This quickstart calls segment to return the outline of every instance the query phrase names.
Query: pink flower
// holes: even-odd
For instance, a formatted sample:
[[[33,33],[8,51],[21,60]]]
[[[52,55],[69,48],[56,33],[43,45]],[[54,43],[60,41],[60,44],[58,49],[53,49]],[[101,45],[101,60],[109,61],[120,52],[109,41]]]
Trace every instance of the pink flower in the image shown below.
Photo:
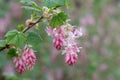
[[[54,38],[53,41],[54,47],[58,50],[60,50],[63,46],[63,38],[61,37],[57,37],[59,38]]]
[[[75,45],[71,46],[70,48],[70,46],[66,47],[64,51],[63,50],[63,54],[67,55],[65,57],[65,61],[68,65],[72,65],[76,63],[78,58],[77,55],[78,57],[77,52],[79,52],[79,47]]]
[[[68,55],[67,53],[65,57],[65,61],[68,65],[72,65],[76,63],[78,58],[77,55],[78,54],[72,54],[68,53]]]
[[[77,42],[76,39],[82,36],[83,33],[82,32],[81,28],[78,28],[78,29],[73,26],[69,24],[65,24],[67,25],[60,26],[59,28],[51,28],[51,27],[46,29],[46,31],[50,37],[51,36],[53,38],[53,42],[54,46],[57,50],[63,49],[62,55],[63,53],[65,56],[65,61],[68,65],[72,65],[76,63],[78,58],[77,55],[78,52],[80,52],[80,48],[77,46]]]
[[[26,66],[28,70],[32,70],[34,66],[36,61],[36,57],[33,50],[32,49],[28,49],[28,53],[26,55]]]
[[[77,38],[81,37],[83,35],[82,30],[80,27],[79,29],[75,29],[74,34],[76,37]]]
[[[51,27],[49,28],[47,28],[46,31],[48,34],[49,35],[53,38],[53,44],[56,49],[59,50],[63,47],[63,43],[64,35],[62,32],[62,28],[61,27],[52,29]]]
[[[20,57],[15,57],[13,63],[14,61],[15,65],[16,71],[20,73],[21,74],[25,72],[26,70],[25,61],[22,56],[18,56]]]
[[[36,57],[33,50],[31,48],[27,48],[26,50],[25,48],[22,54],[20,54],[20,56],[14,58],[13,62],[15,63],[15,67],[17,72],[21,73],[21,74],[26,71],[26,67],[28,70],[32,70],[34,66],[36,61]]]

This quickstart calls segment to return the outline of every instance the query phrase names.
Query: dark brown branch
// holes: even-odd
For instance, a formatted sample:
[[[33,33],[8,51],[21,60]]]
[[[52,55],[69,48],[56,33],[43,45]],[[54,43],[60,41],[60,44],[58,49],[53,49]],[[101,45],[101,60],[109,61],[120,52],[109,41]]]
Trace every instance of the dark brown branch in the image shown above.
[[[22,32],[25,33],[30,29],[36,25],[38,23],[45,17],[41,16],[35,23],[31,25],[26,27]],[[4,50],[5,49],[9,48],[10,45],[6,45],[5,47],[0,48],[0,52]]]
[[[7,46],[0,48],[0,52],[7,48],[9,48],[9,45],[5,45]]]

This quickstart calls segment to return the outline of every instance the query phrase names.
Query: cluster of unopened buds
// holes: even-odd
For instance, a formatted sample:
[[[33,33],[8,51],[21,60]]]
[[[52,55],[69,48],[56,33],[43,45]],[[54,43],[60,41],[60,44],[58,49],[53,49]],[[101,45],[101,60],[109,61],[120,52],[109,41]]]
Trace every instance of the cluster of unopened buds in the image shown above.
[[[46,30],[46,31],[50,37],[51,36],[53,39],[53,43],[54,47],[58,50],[61,50],[62,48],[62,54],[66,55],[65,56],[65,61],[68,65],[72,65],[75,64],[78,58],[77,52],[78,54],[80,52],[80,48],[82,48],[78,46],[76,39],[82,36],[82,33],[80,28],[76,28],[73,26],[67,23],[67,24],[64,25],[57,28],[48,27]]]
[[[26,71],[28,68],[28,70],[32,70],[34,66],[36,61],[36,57],[33,50],[31,49],[33,48],[25,48],[23,52],[24,53],[21,53],[18,57],[14,57],[13,62],[15,63],[15,67],[17,72],[22,73]]]
[[[44,18],[48,18],[52,17],[52,16],[57,14],[61,12],[61,10],[57,8],[58,9],[52,10],[51,11],[48,7],[44,7],[42,8],[43,12],[43,16]]]

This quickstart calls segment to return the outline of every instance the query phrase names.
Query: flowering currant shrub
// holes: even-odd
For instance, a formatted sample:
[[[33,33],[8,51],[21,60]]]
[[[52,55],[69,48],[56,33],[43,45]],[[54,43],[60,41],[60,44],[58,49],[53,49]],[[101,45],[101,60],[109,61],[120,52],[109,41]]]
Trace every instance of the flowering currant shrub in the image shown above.
[[[37,60],[35,53],[36,52],[38,52],[32,49],[32,47],[35,46],[30,43],[29,38],[30,36],[34,37],[34,35],[31,35],[28,33],[30,29],[34,27],[37,28],[38,28],[39,24],[39,22],[44,22],[48,25],[44,31],[46,31],[48,35],[52,38],[53,45],[57,50],[61,50],[61,54],[64,55],[65,55],[65,63],[69,64],[67,65],[72,65],[76,63],[78,58],[78,53],[80,53],[80,50],[81,48],[77,42],[77,39],[81,37],[82,36],[82,32],[80,27],[77,28],[77,27],[70,24],[69,21],[68,15],[62,10],[61,11],[60,7],[65,5],[68,9],[69,7],[69,1],[67,0],[56,0],[58,1],[50,0],[47,1],[45,0],[42,1],[43,5],[43,7],[38,6],[34,1],[28,0],[21,0],[21,3],[24,5],[23,8],[34,11],[33,12],[33,14],[31,14],[31,18],[27,20],[26,20],[25,24],[26,22],[25,27],[22,23],[22,25],[18,25],[18,29],[20,30],[12,30],[7,32],[5,36],[5,40],[0,40],[0,51],[2,51],[6,49],[8,50],[8,56],[13,59],[13,62],[18,73],[22,73],[26,71],[27,70],[32,70]]]

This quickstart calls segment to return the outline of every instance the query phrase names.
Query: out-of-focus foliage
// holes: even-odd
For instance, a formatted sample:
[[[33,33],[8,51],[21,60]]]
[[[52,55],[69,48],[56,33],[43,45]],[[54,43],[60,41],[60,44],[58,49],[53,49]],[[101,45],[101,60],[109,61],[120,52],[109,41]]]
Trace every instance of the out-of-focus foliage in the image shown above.
[[[82,47],[77,64],[73,66],[69,66],[64,63],[63,56],[60,55],[60,52],[56,51],[53,47],[51,38],[46,34],[45,29],[47,25],[44,21],[40,22],[39,24],[40,24],[39,28],[35,28],[35,32],[33,32],[29,31],[28,34],[27,38],[28,38],[28,42],[35,46],[33,48],[36,52],[37,58],[37,62],[33,70],[34,71],[29,72],[29,71],[21,75],[22,74],[17,74],[13,68],[13,65],[10,59],[6,56],[8,51],[4,52],[0,52],[0,80],[116,80],[120,80],[120,35],[119,37],[120,29],[119,24],[120,18],[120,1],[118,0],[68,0],[71,2],[70,7],[69,6],[69,2],[66,2],[66,4],[63,4],[62,1],[69,1],[67,0],[50,0],[54,2],[50,3],[43,2],[47,0],[31,0],[38,3],[38,6],[46,5],[46,7],[49,3],[49,7],[53,6],[53,3],[57,3],[54,5],[58,6],[60,6],[56,4],[58,3],[62,5],[67,5],[69,8],[67,9],[63,7],[61,8],[64,10],[69,14],[71,19],[71,23],[77,26],[82,28],[84,34],[82,38],[83,39],[78,40],[78,41]],[[4,46],[4,41],[2,41],[5,37],[4,38],[5,33],[9,30],[13,30],[15,28],[17,29],[18,24],[25,24],[25,20],[30,19],[30,14],[34,12],[31,10],[26,10],[22,8],[22,5],[26,6],[25,5],[20,3],[19,0],[0,0],[0,44],[2,42],[0,46]],[[28,37],[30,35],[34,35],[30,37]],[[11,78],[10,74],[13,74]],[[36,6],[35,9],[37,9]]]

